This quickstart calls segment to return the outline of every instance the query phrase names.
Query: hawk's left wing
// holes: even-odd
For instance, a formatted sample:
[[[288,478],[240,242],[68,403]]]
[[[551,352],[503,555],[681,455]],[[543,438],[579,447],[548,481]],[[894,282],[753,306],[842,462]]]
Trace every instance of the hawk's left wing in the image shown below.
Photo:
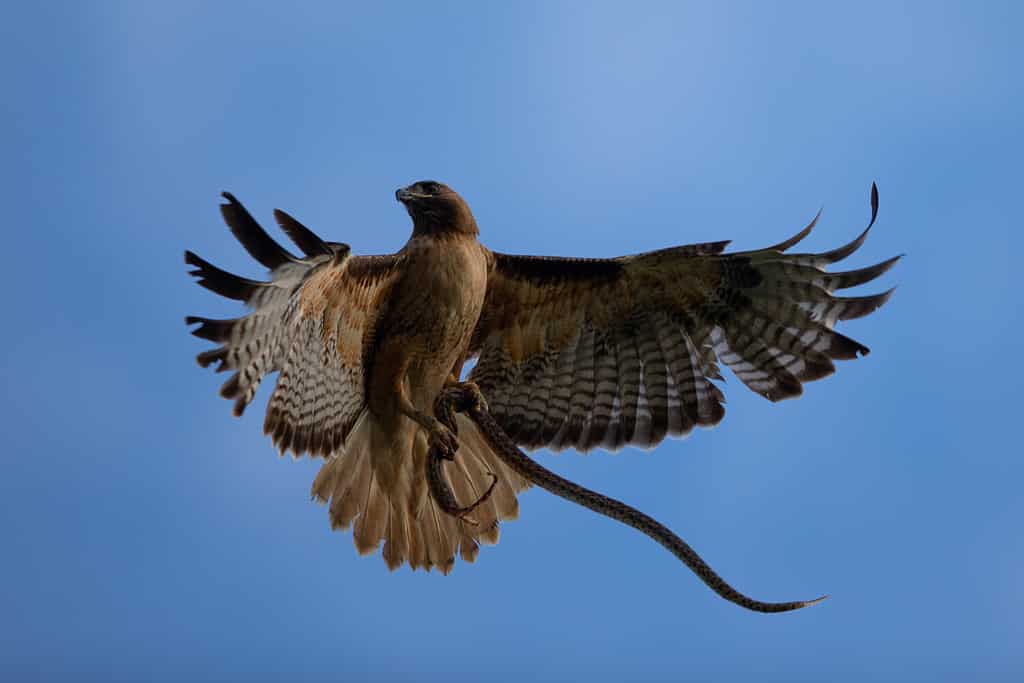
[[[226,297],[244,302],[252,311],[246,316],[223,320],[189,316],[185,322],[198,325],[193,335],[221,344],[196,356],[203,368],[216,363],[216,371],[235,371],[219,390],[223,397],[234,400],[234,414],[239,416],[253,399],[262,377],[278,371],[279,375],[269,402],[264,427],[281,451],[325,457],[340,450],[365,404],[364,376],[366,340],[374,328],[375,318],[401,268],[401,256],[350,256],[348,244],[326,242],[281,210],[274,213],[281,227],[306,255],[297,258],[274,241],[232,195],[224,193],[228,203],[221,206],[226,223],[251,256],[271,271],[269,281],[249,280],[222,270],[189,251],[184,255],[200,285]]]
[[[833,361],[868,354],[868,348],[832,329],[837,321],[864,316],[884,304],[892,292],[860,297],[837,297],[832,292],[867,282],[887,271],[899,257],[859,270],[829,274],[823,268],[852,254],[864,242],[871,225],[851,244],[822,254],[786,254],[814,227],[814,221],[794,237],[769,249],[723,254],[727,242],[690,245],[613,259],[566,259],[495,254],[484,307],[469,350],[480,357],[469,378],[479,384],[494,416],[513,440],[526,448],[618,449],[628,444],[651,448],[667,435],[686,435],[695,425],[713,426],[724,417],[723,394],[711,380],[721,379],[716,361],[724,362],[751,389],[774,402],[802,394],[802,384],[834,373]],[[877,192],[872,188],[872,225],[877,211]]]

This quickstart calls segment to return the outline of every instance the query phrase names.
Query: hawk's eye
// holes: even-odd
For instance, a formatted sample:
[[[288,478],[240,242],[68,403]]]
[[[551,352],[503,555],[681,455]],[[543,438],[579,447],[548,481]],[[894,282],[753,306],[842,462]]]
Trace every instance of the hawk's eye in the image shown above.
[[[434,195],[439,193],[440,187],[438,183],[434,182],[428,182],[422,184],[422,188],[425,194]]]

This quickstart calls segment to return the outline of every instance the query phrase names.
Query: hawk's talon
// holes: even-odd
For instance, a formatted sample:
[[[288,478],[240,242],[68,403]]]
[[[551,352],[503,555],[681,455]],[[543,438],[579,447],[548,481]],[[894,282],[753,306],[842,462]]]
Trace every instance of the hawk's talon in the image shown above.
[[[470,380],[449,386],[442,390],[435,401],[434,408],[435,414],[439,420],[454,431],[455,424],[454,413],[460,412],[467,413],[488,409],[487,403],[478,385]]]
[[[462,412],[469,412],[484,411],[488,410],[488,404],[483,394],[478,385],[474,382],[468,380],[460,384],[461,396],[461,404]]]
[[[432,450],[437,453],[439,457],[449,461],[453,460],[459,445],[457,438],[451,429],[446,426],[440,421],[436,421],[433,427],[428,433],[428,441]]]

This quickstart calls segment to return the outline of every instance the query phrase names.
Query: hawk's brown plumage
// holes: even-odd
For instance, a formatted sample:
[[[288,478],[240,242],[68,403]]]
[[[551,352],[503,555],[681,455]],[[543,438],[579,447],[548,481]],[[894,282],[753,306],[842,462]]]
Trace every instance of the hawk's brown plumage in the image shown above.
[[[463,199],[441,183],[424,180],[396,193],[413,218],[414,231],[407,245],[396,255],[353,257],[345,244],[325,242],[284,212],[275,211],[277,222],[305,254],[299,258],[276,244],[230,194],[222,210],[229,227],[252,256],[271,271],[270,282],[248,280],[222,271],[188,251],[185,256],[202,286],[252,307],[250,315],[229,321],[188,317],[196,335],[222,345],[199,355],[200,365],[235,371],[220,391],[241,415],[264,375],[279,372],[264,424],[279,449],[328,458],[312,487],[316,498],[329,502],[332,525],[353,528],[357,548],[364,554],[384,543],[387,565],[451,569],[456,554],[472,562],[481,542],[497,542],[497,522],[517,515],[516,493],[528,484],[496,457],[471,420],[458,416],[458,454],[449,470],[452,488],[461,502],[476,501],[496,475],[495,493],[473,513],[476,525],[444,513],[427,491],[424,471],[428,445],[453,449],[456,439],[433,417],[433,402],[443,388],[457,380],[466,359],[479,358],[470,374],[488,401],[490,412],[513,441],[527,448],[617,449],[629,443],[650,448],[666,437],[717,424],[724,414],[718,362],[726,363],[749,388],[773,401],[799,396],[803,383],[831,375],[834,361],[866,354],[869,349],[832,329],[837,321],[866,315],[885,303],[891,293],[843,298],[832,293],[873,280],[891,267],[897,258],[863,269],[830,274],[822,268],[850,256],[863,242],[869,230],[844,247],[820,254],[787,253],[810,232],[814,222],[791,239],[766,249],[725,254],[726,242],[690,245],[613,259],[573,259],[507,255],[491,252],[477,241],[477,224]],[[872,225],[878,199],[872,187]]]

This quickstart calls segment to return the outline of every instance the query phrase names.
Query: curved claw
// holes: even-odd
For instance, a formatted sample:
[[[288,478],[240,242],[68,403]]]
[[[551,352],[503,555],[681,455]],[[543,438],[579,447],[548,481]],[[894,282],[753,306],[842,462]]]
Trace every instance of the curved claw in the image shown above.
[[[488,405],[478,385],[470,380],[449,387],[442,391],[435,401],[434,408],[437,418],[454,432],[456,424],[454,417],[455,412],[470,413],[477,410],[488,410]]]
[[[475,382],[469,381],[461,383],[461,388],[463,392],[464,410],[468,412],[483,411],[488,411],[488,404],[479,386]]]
[[[449,428],[439,421],[435,428],[429,432],[428,437],[432,452],[436,452],[438,456],[446,460],[454,460],[454,456],[459,446],[458,440],[452,429]]]

